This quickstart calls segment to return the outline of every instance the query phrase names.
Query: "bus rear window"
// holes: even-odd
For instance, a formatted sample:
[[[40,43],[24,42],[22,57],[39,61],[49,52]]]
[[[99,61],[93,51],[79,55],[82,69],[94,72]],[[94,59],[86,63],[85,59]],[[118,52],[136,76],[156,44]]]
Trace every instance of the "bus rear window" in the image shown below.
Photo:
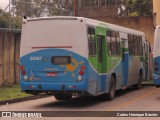
[[[57,65],[61,64],[65,65],[63,64],[70,64],[71,62],[71,56],[52,56],[51,59],[51,63],[53,64],[57,64]]]

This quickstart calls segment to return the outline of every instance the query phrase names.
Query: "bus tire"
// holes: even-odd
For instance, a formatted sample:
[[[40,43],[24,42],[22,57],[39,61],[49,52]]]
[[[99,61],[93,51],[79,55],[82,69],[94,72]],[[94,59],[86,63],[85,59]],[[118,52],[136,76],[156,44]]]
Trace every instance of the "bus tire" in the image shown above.
[[[58,93],[60,94],[54,94],[55,99],[58,100],[70,100],[72,98],[72,94]]]
[[[142,84],[142,72],[140,72],[139,75],[138,79],[138,83],[134,86],[136,90],[137,88],[137,90],[141,89],[142,85],[141,82]]]
[[[109,88],[109,92],[103,95],[103,100],[113,100],[115,96],[116,86],[115,78],[112,76],[110,82]]]

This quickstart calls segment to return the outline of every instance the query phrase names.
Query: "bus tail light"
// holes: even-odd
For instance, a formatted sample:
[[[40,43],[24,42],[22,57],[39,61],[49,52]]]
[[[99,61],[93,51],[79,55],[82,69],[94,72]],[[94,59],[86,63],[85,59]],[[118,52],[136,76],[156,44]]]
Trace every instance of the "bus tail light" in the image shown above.
[[[22,75],[26,75],[26,70],[22,70],[21,73]]]
[[[25,68],[24,64],[23,66],[22,64],[20,67],[21,70],[24,70]]]
[[[87,67],[83,65],[81,67],[82,71],[83,70]]]
[[[80,70],[79,73],[80,75],[84,75],[84,71],[82,70]]]
[[[157,72],[158,70],[157,66],[156,68],[155,66],[154,71]]]
[[[81,68],[79,72],[79,73],[81,76],[84,75],[84,70],[87,68],[85,67],[87,66],[83,65],[79,68]]]
[[[26,75],[26,73],[25,66],[23,65],[20,66],[21,73],[22,75]]]
[[[158,66],[158,63],[156,62],[154,62],[154,66]]]

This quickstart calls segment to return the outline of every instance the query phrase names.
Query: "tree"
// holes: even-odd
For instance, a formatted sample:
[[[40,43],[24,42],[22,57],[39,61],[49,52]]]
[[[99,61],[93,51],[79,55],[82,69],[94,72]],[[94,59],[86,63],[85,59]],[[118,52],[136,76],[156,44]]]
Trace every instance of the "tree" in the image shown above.
[[[153,11],[152,4],[152,0],[122,0],[122,2],[119,7],[119,16],[151,16],[152,14],[152,9]]]
[[[0,18],[0,27],[9,27],[9,17],[12,22],[12,28],[19,28],[22,22],[22,20],[23,16],[32,17],[52,16],[57,15],[72,15],[73,9],[73,0],[13,0],[11,9],[12,7],[11,13],[5,12]],[[1,13],[3,11],[1,10],[0,10]]]
[[[16,13],[14,13],[18,16],[22,16],[21,17],[25,15],[25,16],[32,17],[40,17],[45,15],[46,16],[63,15],[70,15],[73,9],[73,0],[24,0],[26,1],[22,0],[18,0],[13,4],[16,6],[15,9]]]
[[[5,12],[0,16],[0,28],[9,28],[9,19],[10,17],[11,28],[21,28],[21,20],[16,17],[17,16],[12,16],[9,12]],[[4,12],[3,11],[4,10],[0,9],[0,13]]]

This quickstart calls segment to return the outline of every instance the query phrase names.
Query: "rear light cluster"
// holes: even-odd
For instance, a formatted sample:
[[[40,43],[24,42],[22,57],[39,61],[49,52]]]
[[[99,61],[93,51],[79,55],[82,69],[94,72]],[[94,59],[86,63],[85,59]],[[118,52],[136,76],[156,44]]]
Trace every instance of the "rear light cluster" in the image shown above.
[[[23,65],[20,66],[21,72],[22,75],[26,75],[26,73],[25,66]]]
[[[84,71],[86,68],[87,67],[83,65],[79,68],[81,68],[79,72],[79,73],[81,76],[84,75]]]
[[[158,63],[156,62],[154,62],[154,71],[157,72],[158,72]]]

